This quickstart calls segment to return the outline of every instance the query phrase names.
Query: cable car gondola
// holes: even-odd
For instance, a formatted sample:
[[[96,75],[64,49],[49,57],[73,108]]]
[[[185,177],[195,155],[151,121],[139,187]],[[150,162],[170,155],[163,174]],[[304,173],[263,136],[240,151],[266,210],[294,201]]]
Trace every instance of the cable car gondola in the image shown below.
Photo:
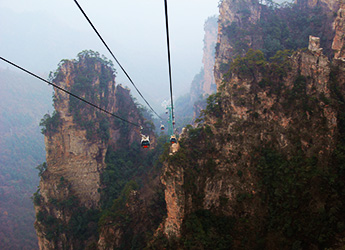
[[[170,143],[173,144],[177,143],[177,140],[175,135],[172,135],[170,139]]]
[[[161,131],[164,131],[165,127],[162,123],[160,127]]]
[[[142,135],[141,143],[141,147],[144,148],[148,148],[150,147],[150,143],[149,136]]]

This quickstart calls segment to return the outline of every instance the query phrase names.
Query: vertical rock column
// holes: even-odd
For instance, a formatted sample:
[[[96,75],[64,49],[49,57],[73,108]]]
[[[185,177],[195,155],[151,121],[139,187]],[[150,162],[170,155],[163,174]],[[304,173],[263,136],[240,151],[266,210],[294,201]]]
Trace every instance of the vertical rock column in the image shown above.
[[[204,74],[203,95],[207,94],[209,95],[213,93],[216,89],[214,77],[214,73],[213,68],[214,70],[215,54],[215,48],[217,40],[217,20],[215,17],[211,17],[205,22],[204,31],[205,29],[204,44],[203,62],[204,66]]]
[[[334,51],[334,58],[337,59],[345,60],[345,36],[344,38],[345,30],[345,3],[344,0],[341,4],[339,9],[337,13],[337,16],[333,24],[333,27],[335,31],[335,36],[333,41],[332,48]]]
[[[167,217],[163,225],[163,231],[167,238],[179,238],[181,235],[181,228],[182,224],[185,214],[185,196],[183,187],[184,181],[184,172],[183,167],[179,166],[171,166],[165,162],[164,173],[161,178],[162,185],[165,185],[165,199],[167,207]]]

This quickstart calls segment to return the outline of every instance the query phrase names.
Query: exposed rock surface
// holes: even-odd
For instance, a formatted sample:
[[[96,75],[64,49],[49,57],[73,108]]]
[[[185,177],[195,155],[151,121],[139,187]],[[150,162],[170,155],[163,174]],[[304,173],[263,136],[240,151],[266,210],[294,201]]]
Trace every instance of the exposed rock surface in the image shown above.
[[[214,75],[215,52],[217,36],[217,32],[218,26],[217,22],[218,18],[214,16],[209,18],[205,21],[204,28],[205,33],[204,39],[203,60],[202,58],[203,67],[199,74],[196,75],[192,82],[190,92],[191,99],[192,105],[201,98],[209,95],[215,92],[216,90]],[[193,112],[196,112],[195,107]]]
[[[226,29],[233,23],[236,23],[239,27],[244,28],[248,23],[253,24],[257,23],[260,19],[261,13],[261,7],[258,1],[245,0],[240,2],[234,1],[222,1],[220,8],[220,14],[218,22],[218,33],[216,54],[214,74],[217,86],[222,79],[221,72],[223,71],[222,66],[223,64],[227,64],[231,59],[237,55],[234,51],[233,44],[229,39],[228,35],[225,34]],[[255,48],[256,47],[255,42],[258,42],[260,39],[253,41],[248,35],[248,45]]]
[[[168,165],[170,164],[165,164],[163,171],[164,174],[162,175],[161,180],[162,183],[165,187],[165,199],[167,206],[167,217],[162,224],[163,228],[163,232],[168,238],[181,236],[182,223],[185,215],[185,195],[183,190],[184,178],[184,171],[182,167],[176,167],[174,168]],[[169,155],[173,155],[178,152],[179,144],[172,144]]]
[[[337,13],[337,16],[333,24],[333,27],[335,31],[335,36],[333,41],[332,48],[335,52],[334,58],[344,60],[345,58],[345,42],[344,38],[345,30],[345,3],[341,3],[340,7]]]
[[[321,54],[322,48],[320,48],[320,39],[319,37],[309,36],[309,44],[308,49],[311,51],[315,52],[319,52],[320,56]]]
[[[215,82],[214,78],[214,74],[213,69],[214,71],[215,50],[217,38],[217,18],[215,17],[211,17],[205,22],[204,29],[205,33],[204,40],[204,47],[203,60],[202,60],[204,67],[204,83],[202,88],[203,92],[203,95],[209,95],[215,92],[216,90]]]
[[[217,32],[218,26],[217,22],[218,18],[216,16],[212,16],[205,21],[204,28],[205,33],[204,38],[203,58],[202,59],[203,66],[198,74],[196,74],[191,84],[190,93],[186,95],[185,99],[183,103],[178,99],[175,107],[176,111],[179,115],[179,120],[182,120],[188,117],[191,123],[191,117],[197,118],[200,114],[200,110],[204,107],[205,98],[216,91],[216,86],[214,76],[215,48],[216,48]]]
[[[204,141],[200,135],[196,141],[188,137],[183,144],[179,157],[183,159],[194,159],[187,162],[179,161],[166,166],[162,180],[166,188],[165,194],[168,212],[163,229],[166,236],[171,239],[178,238],[185,233],[183,223],[189,214],[202,210],[209,210],[216,214],[248,220],[245,229],[240,221],[235,225],[236,229],[243,233],[248,240],[245,246],[249,249],[255,247],[255,240],[250,233],[254,230],[260,232],[265,231],[264,226],[269,217],[268,211],[260,197],[264,192],[258,170],[258,157],[261,148],[270,145],[281,154],[294,159],[299,149],[305,157],[316,157],[320,167],[331,161],[339,134],[339,112],[335,106],[328,105],[327,100],[331,100],[330,79],[330,63],[327,57],[323,55],[318,51],[308,51],[294,54],[289,60],[291,64],[291,70],[282,82],[280,94],[272,94],[273,89],[267,88],[260,89],[256,84],[262,80],[259,73],[254,81],[253,77],[244,78],[234,74],[222,90],[220,102],[222,113],[220,125],[213,115],[207,116],[204,126],[210,126],[213,135],[208,135],[210,141]],[[296,85],[300,80],[305,81],[304,92],[296,101],[291,101],[289,94],[296,90]],[[317,213],[318,206],[326,206],[326,201],[315,198],[320,204],[315,207],[311,206],[310,214]],[[208,153],[209,142],[214,146],[213,153]],[[201,155],[197,159],[194,151],[203,150]],[[233,249],[241,249],[241,244],[234,243]],[[240,240],[243,237],[232,235]],[[341,64],[340,68],[345,69],[345,65]],[[316,185],[313,181],[309,185]],[[276,246],[268,249],[276,249]]]
[[[35,208],[37,215],[35,226],[38,236],[40,249],[70,249],[86,247],[95,243],[98,235],[92,235],[83,239],[75,239],[72,233],[67,231],[73,228],[77,215],[80,220],[91,221],[77,223],[88,223],[93,226],[97,221],[92,222],[87,216],[88,211],[97,211],[100,207],[100,192],[102,188],[101,175],[105,168],[105,156],[109,146],[115,149],[140,140],[140,133],[139,128],[133,128],[126,134],[121,134],[120,126],[117,119],[108,117],[91,107],[77,102],[69,95],[59,90],[55,90],[54,99],[54,106],[59,116],[55,123],[47,126],[45,136],[47,167],[43,173],[40,182],[38,199],[35,203]],[[54,80],[55,84],[71,92],[77,91],[80,84],[85,84],[78,94],[92,102],[111,112],[116,113],[120,110],[128,113],[128,120],[136,123],[142,122],[142,118],[129,94],[129,90],[119,86],[115,87],[115,81],[112,69],[103,63],[98,57],[90,58],[88,53],[85,57],[81,56],[78,61],[64,61],[60,66]],[[56,127],[52,130],[49,126]],[[92,92],[86,92],[91,88]],[[78,232],[74,232],[76,236]]]
[[[216,231],[209,232],[203,222],[204,217],[196,217],[202,211],[210,211],[209,216],[234,219],[234,231],[228,232],[229,237],[234,237],[230,249],[289,249],[296,246],[306,249],[316,249],[321,246],[340,246],[343,239],[344,229],[336,229],[337,234],[324,241],[317,237],[306,228],[310,221],[320,221],[319,227],[330,230],[319,211],[335,206],[345,206],[329,200],[323,188],[331,184],[321,181],[322,171],[332,171],[335,155],[339,153],[337,148],[343,139],[343,107],[342,101],[345,95],[344,80],[343,74],[345,67],[342,56],[342,47],[344,32],[342,22],[343,15],[342,8],[338,11],[338,1],[298,1],[300,7],[313,8],[320,5],[329,18],[337,11],[338,15],[334,24],[336,36],[333,48],[336,52],[334,59],[324,54],[318,37],[310,37],[308,50],[301,50],[290,55],[281,54],[270,62],[266,61],[261,52],[251,50],[242,58],[233,59],[237,56],[228,36],[222,32],[233,22],[243,25],[244,14],[247,23],[256,23],[260,20],[261,7],[257,1],[245,1],[223,0],[220,9],[218,41],[216,54],[215,75],[218,91],[217,95],[210,102],[205,112],[204,123],[184,133],[179,151],[167,160],[161,181],[166,187],[165,193],[168,215],[161,229],[170,240],[182,239],[180,244],[186,248],[191,241],[201,249],[205,249],[218,243],[199,242]],[[265,187],[267,178],[277,178],[279,170],[283,176],[292,176],[291,179],[276,179],[277,183]],[[301,195],[305,201],[293,208],[294,195]],[[261,44],[248,39],[248,46],[255,49]],[[290,221],[289,212],[285,213],[284,206],[291,207],[292,215]],[[284,230],[297,224],[295,232]],[[321,173],[311,174],[311,168],[319,169]],[[334,191],[338,197],[342,196],[342,191]],[[343,222],[345,218],[336,212],[339,219]],[[300,187],[294,186],[294,182],[303,183]],[[330,41],[334,37],[325,37],[324,41]],[[309,190],[308,197],[304,196],[305,189]],[[224,70],[222,64],[227,64],[228,68]],[[299,177],[308,172],[309,176]],[[247,11],[243,11],[242,1]],[[325,31],[324,35],[334,34]],[[280,220],[285,222],[279,227]],[[280,163],[283,169],[278,169]],[[307,162],[313,159],[314,163]],[[338,181],[342,182],[342,176]]]

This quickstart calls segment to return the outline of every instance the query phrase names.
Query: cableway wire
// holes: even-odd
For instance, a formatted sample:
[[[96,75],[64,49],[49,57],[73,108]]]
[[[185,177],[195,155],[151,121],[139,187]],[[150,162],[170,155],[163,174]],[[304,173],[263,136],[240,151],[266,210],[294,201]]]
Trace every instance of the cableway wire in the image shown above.
[[[134,87],[138,93],[149,107],[160,119],[163,119],[158,114],[151,106],[141,93],[132,80],[126,71],[117,59],[106,43],[105,41],[95,27],[82,8],[77,1],[78,0],[74,0],[74,1],[87,20],[91,26],[102,42],[105,46],[116,62],[129,80]]]
[[[170,90],[171,106],[172,114],[173,122],[174,120],[174,114],[173,97],[172,80],[171,65],[170,48],[169,30],[168,19],[168,13],[167,0],[164,0],[165,6],[165,11],[166,27],[167,45],[168,60],[169,72]],[[174,126],[174,121],[173,123],[173,128]]]
[[[142,128],[141,127],[141,126],[137,124],[127,120],[112,113],[90,102],[68,91],[60,87],[55,84],[50,82],[39,76],[11,62],[0,56],[0,59],[25,72],[41,80],[66,93],[88,104],[89,105],[114,117],[121,120],[134,126]]]

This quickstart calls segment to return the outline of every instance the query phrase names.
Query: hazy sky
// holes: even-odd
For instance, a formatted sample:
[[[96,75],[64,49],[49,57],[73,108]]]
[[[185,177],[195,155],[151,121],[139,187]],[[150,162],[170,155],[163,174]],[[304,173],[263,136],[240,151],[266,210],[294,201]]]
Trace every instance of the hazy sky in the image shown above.
[[[73,0],[0,0],[0,55],[36,73],[43,74],[56,69],[60,59],[73,59],[81,50],[90,49],[97,51],[112,60],[110,55],[89,25]],[[169,84],[167,58],[164,7],[164,0],[80,0],[78,1],[103,37],[115,55],[131,77],[139,89],[152,105],[159,107],[162,100],[169,98]],[[210,16],[218,14],[218,0],[168,0],[174,97],[188,92],[194,75],[198,73],[202,65],[202,53],[204,32],[203,28],[205,20]],[[131,87],[129,82],[116,64],[115,66],[118,72],[117,82]],[[0,63],[1,68],[12,68],[6,64]]]

